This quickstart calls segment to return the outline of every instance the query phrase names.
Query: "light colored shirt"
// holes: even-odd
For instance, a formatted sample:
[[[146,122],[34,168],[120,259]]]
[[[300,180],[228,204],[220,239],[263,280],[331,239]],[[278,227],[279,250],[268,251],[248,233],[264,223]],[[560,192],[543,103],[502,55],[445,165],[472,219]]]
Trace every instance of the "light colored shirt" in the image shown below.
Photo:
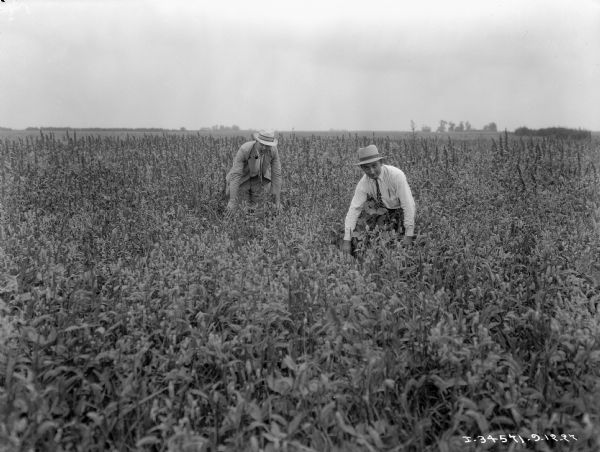
[[[405,232],[406,236],[414,236],[415,203],[410,187],[403,171],[393,166],[387,165],[382,165],[381,173],[377,179],[379,184],[383,205],[389,209],[396,209],[401,207],[403,211]],[[376,199],[377,192],[375,180],[370,178],[365,174],[357,184],[354,195],[345,219],[345,229],[344,240],[350,240],[358,219],[368,196]]]

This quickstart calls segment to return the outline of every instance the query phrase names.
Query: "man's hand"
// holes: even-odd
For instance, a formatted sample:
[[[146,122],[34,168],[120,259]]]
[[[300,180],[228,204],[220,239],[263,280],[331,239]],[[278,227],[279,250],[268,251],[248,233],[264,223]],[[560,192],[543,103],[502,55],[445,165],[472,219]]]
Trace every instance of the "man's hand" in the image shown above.
[[[402,240],[402,244],[406,246],[409,245],[411,245],[414,241],[415,237],[413,236],[404,236]]]
[[[274,206],[275,208],[278,212],[282,210],[282,207],[279,194],[275,194],[273,195],[274,199]]]
[[[228,218],[229,218],[233,215],[233,211],[234,211],[236,206],[235,205],[232,201],[229,201],[226,208],[225,216]]]
[[[351,253],[351,241],[349,240],[343,240],[342,245],[342,251],[346,254],[350,255]]]

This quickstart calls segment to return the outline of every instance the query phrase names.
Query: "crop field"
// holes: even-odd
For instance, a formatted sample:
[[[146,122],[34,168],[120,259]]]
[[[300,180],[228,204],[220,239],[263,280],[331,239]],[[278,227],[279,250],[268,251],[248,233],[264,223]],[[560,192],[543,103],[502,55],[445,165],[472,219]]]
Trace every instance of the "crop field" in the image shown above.
[[[212,136],[190,133],[87,135],[37,133],[0,138],[0,451],[442,451],[600,451],[600,140],[520,139],[507,133],[453,137],[448,135],[280,134],[279,142],[283,176],[282,212],[260,207],[225,217],[224,177],[238,148],[249,136]],[[375,233],[370,246],[357,259],[342,254],[337,245],[354,188],[362,173],[353,163],[358,147],[372,143],[406,174],[417,204],[416,239],[412,245],[389,244],[389,237]]]

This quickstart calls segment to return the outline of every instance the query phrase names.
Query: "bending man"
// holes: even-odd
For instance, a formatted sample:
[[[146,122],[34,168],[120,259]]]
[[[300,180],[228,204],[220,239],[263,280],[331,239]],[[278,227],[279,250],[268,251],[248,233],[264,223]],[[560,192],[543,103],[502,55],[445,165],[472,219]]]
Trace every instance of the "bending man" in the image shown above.
[[[356,186],[355,192],[345,219],[345,228],[343,246],[343,251],[349,254],[352,250],[352,235],[364,205],[369,198],[373,201],[378,213],[367,216],[365,223],[371,227],[377,226],[392,227],[404,243],[412,243],[414,235],[415,204],[410,187],[403,171],[393,166],[382,164],[383,155],[379,154],[377,147],[373,145],[358,149],[358,162],[354,164],[360,166],[365,173]]]
[[[277,140],[273,131],[261,131],[253,135],[254,139],[241,145],[234,159],[233,165],[226,177],[226,193],[229,197],[227,208],[233,211],[239,202],[246,202],[253,203],[264,202],[268,192],[273,195],[276,209],[281,209],[280,197],[281,185],[281,164],[277,147]]]

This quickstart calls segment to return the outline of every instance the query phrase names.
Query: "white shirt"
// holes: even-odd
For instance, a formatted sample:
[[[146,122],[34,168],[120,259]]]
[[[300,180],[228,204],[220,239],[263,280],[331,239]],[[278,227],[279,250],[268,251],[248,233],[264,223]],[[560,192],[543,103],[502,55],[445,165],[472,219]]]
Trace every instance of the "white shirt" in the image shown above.
[[[405,232],[406,236],[414,236],[415,201],[405,175],[403,171],[393,166],[387,165],[382,165],[381,173],[377,179],[379,184],[383,204],[389,209],[396,209],[400,207],[403,208]],[[375,180],[370,178],[365,173],[358,183],[345,220],[345,231],[344,240],[350,240],[358,219],[369,194],[375,200],[377,191]]]

